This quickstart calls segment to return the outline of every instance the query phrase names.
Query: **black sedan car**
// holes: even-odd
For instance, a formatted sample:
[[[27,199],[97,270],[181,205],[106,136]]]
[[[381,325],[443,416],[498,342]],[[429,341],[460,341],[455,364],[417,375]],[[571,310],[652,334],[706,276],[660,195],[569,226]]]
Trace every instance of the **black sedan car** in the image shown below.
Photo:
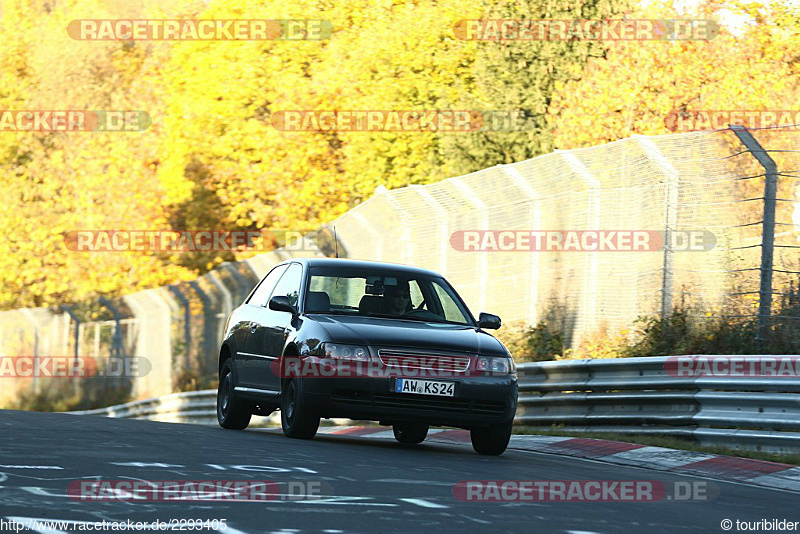
[[[477,322],[451,285],[440,274],[424,269],[387,263],[321,258],[288,259],[272,269],[228,319],[220,352],[217,415],[220,426],[230,429],[246,429],[253,415],[265,416],[280,408],[283,431],[287,437],[309,439],[316,434],[321,418],[345,418],[376,421],[391,426],[400,443],[421,443],[432,425],[469,428],[473,447],[480,454],[501,455],[509,443],[518,395],[516,368],[507,348],[484,330],[500,327],[499,317],[482,312]]]

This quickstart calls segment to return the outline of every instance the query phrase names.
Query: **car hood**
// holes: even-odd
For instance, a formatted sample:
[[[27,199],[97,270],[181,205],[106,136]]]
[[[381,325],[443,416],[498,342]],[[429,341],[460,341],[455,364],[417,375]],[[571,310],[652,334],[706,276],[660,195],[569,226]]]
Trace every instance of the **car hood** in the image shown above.
[[[314,320],[330,334],[332,342],[346,344],[367,345],[381,347],[399,347],[461,352],[465,353],[503,356],[507,354],[501,343],[489,334],[470,326],[360,316],[314,315]]]

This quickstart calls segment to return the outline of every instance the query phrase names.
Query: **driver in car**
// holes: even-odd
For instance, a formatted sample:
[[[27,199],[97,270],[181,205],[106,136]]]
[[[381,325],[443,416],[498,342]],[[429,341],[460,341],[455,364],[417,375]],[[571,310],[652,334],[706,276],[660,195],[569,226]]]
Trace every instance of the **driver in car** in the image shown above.
[[[397,286],[388,286],[385,288],[384,299],[386,300],[385,307],[385,313],[400,316],[404,315],[412,309],[409,285],[407,281],[399,281]]]

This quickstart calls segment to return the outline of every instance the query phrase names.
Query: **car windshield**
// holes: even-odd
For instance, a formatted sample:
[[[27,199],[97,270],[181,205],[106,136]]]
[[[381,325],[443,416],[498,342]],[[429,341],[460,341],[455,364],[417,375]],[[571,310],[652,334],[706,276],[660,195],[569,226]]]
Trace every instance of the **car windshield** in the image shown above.
[[[366,269],[339,267],[311,267],[310,280],[306,296],[305,313],[348,314],[467,325],[473,326],[471,317],[463,303],[448,283],[442,278],[400,270],[384,269]]]

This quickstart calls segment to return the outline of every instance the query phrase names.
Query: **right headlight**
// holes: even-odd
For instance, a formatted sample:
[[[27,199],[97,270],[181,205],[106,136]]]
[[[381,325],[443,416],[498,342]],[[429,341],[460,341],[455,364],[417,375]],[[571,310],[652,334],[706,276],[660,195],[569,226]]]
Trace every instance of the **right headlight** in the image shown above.
[[[364,346],[345,345],[341,344],[328,343],[324,343],[323,353],[324,357],[337,359],[359,361],[363,361],[365,362],[370,360],[369,350]]]
[[[501,374],[511,374],[514,368],[512,360],[507,357],[483,356],[478,355],[476,369],[479,371]]]

